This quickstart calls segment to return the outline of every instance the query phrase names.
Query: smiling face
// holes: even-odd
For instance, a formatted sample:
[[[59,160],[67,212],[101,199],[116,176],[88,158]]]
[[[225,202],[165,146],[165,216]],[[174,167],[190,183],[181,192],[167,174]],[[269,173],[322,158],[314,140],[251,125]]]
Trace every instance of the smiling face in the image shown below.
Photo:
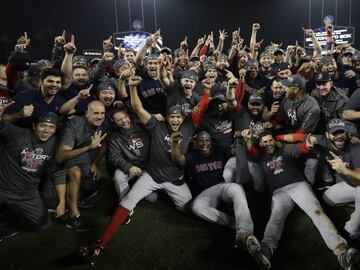
[[[262,137],[261,136],[260,142],[259,144],[262,149],[268,154],[273,154],[275,150],[275,141],[272,135],[268,134],[270,135],[266,135]]]
[[[272,58],[269,56],[265,56],[260,59],[260,63],[263,68],[267,69],[271,66],[272,62]]]
[[[282,79],[286,79],[291,76],[292,73],[290,69],[284,69],[286,70],[282,70],[277,73],[277,76]]]
[[[89,103],[86,113],[86,117],[88,121],[91,125],[96,126],[96,127],[101,126],[104,121],[105,117],[105,107],[102,102],[98,101],[94,101]]]
[[[248,103],[248,108],[251,114],[252,115],[257,118],[261,116],[264,106],[264,104],[260,102],[254,101],[253,102],[249,103],[251,102]]]
[[[134,64],[134,61],[135,55],[133,51],[125,51],[124,57],[126,61],[132,64],[133,62]]]
[[[272,92],[274,99],[281,99],[284,93],[283,87],[284,88],[280,81],[278,81],[274,80],[271,87]]]
[[[209,138],[199,138],[201,139],[197,139],[196,144],[196,149],[204,155],[209,155],[211,152],[211,139]]]
[[[41,141],[43,142],[47,141],[53,136],[56,131],[57,126],[53,123],[43,122],[39,122],[35,124],[34,123],[34,128],[36,137]]]
[[[259,71],[258,67],[254,66],[250,66],[246,68],[247,70],[248,75],[249,73],[250,78],[255,79],[257,76],[259,72]]]
[[[146,65],[147,71],[150,77],[153,78],[157,78],[158,74],[158,67],[159,65],[158,60],[148,60],[147,64]]]
[[[348,53],[342,56],[342,61],[343,65],[350,66],[351,66],[351,62],[352,54]]]
[[[131,121],[129,116],[126,112],[122,111],[120,111],[113,114],[113,119],[117,126],[121,129],[126,130],[130,130],[132,127]]]
[[[113,103],[115,99],[115,92],[113,90],[109,90],[106,89],[99,91],[98,97],[101,102],[106,106],[104,107],[110,107]]]
[[[41,88],[43,93],[46,97],[55,96],[60,89],[61,87],[61,77],[59,76],[50,75],[43,79],[41,83]]]
[[[170,127],[173,132],[175,131],[179,131],[184,119],[183,118],[182,114],[171,114],[167,115],[167,121]]]
[[[326,132],[326,136],[330,141],[333,147],[338,150],[344,149],[345,146],[348,139],[348,136],[345,130],[339,130],[332,133]]]
[[[89,81],[89,75],[87,70],[83,68],[78,67],[73,70],[72,76],[72,80],[74,84],[80,88],[86,88],[87,85]]]
[[[337,69],[337,66],[335,60],[334,61],[324,64],[321,69],[322,72],[326,72],[330,74],[332,77]]]
[[[192,96],[192,92],[196,84],[197,83],[193,80],[188,78],[184,78],[182,79],[181,80],[181,85],[183,90],[184,96],[189,98],[190,97]]]
[[[220,58],[217,62],[216,64],[219,69],[223,70],[228,68],[229,67],[229,63],[227,59],[223,58]]]
[[[326,97],[330,92],[333,85],[333,82],[331,81],[327,81],[329,82],[316,82],[316,88],[319,93],[322,97]]]
[[[208,69],[205,74],[205,76],[206,78],[211,80],[214,81],[217,79],[218,75],[217,70],[215,69]]]

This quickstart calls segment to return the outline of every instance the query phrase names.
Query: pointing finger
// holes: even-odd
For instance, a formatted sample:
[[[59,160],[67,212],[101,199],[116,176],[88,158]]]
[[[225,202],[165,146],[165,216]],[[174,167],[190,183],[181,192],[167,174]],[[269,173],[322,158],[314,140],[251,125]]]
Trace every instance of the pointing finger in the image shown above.
[[[62,35],[62,37],[65,41],[66,35],[66,30],[63,30]]]
[[[339,159],[339,157],[331,151],[329,151],[329,152],[334,159]]]

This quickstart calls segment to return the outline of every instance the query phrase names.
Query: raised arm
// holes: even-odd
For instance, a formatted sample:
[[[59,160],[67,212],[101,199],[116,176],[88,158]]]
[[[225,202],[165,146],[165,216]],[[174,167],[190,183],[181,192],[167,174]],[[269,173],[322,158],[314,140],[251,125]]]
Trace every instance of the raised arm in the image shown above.
[[[250,40],[250,47],[252,54],[252,59],[256,59],[254,58],[255,52],[255,47],[256,43],[257,33],[260,29],[260,24],[258,23],[254,23],[252,26],[252,32]]]
[[[237,108],[239,104],[237,103],[235,92],[239,82],[238,81],[231,72],[228,72],[227,77],[228,75],[228,82],[226,94],[226,98],[231,109]]]
[[[321,56],[321,54],[322,50],[320,45],[312,29],[305,29],[303,26],[302,30],[303,30],[306,37],[310,37],[314,46],[314,50],[315,54],[312,56]]]
[[[181,150],[179,144],[180,139],[181,141],[182,135],[179,131],[178,131],[171,133],[171,153],[172,161],[182,168],[184,168],[186,164],[186,160],[185,156],[181,153]]]
[[[65,56],[62,63],[61,67],[61,71],[63,75],[62,78],[62,88],[67,90],[70,86],[72,82],[72,61],[74,54],[76,51],[75,41],[75,37],[73,34],[71,37],[71,41],[65,44],[63,47],[65,51]]]
[[[153,34],[155,35],[150,36],[146,41],[144,44],[144,46],[140,49],[135,57],[134,62],[137,68],[138,67],[142,65],[143,65],[143,60],[145,55],[147,51],[152,45],[160,36],[160,29]]]
[[[160,76],[159,76],[161,83],[163,87],[163,88],[167,88],[170,86],[171,82],[171,81],[168,76],[168,73],[166,67],[167,63],[166,56],[162,55],[161,54],[158,58],[159,64],[159,71]]]
[[[218,50],[220,54],[222,53],[224,45],[224,41],[228,35],[226,31],[224,30],[219,30],[219,42],[217,48],[217,52]]]
[[[139,119],[142,124],[146,124],[151,118],[151,114],[147,111],[144,108],[140,99],[138,95],[137,88],[142,79],[138,76],[131,76],[129,80],[131,103],[133,109],[137,115]]]
[[[204,44],[206,39],[206,35],[204,35],[204,37],[198,39],[197,44],[191,53],[190,59],[193,56],[199,56],[200,50]]]

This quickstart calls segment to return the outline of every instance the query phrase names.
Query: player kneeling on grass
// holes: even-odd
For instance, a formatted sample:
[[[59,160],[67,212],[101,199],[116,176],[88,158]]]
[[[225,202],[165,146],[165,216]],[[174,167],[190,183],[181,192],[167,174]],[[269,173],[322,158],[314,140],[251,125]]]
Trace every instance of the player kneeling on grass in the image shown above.
[[[47,228],[51,223],[48,212],[38,192],[38,187],[42,176],[56,152],[58,144],[58,140],[53,136],[56,130],[59,118],[55,113],[47,112],[40,114],[35,120],[33,126],[33,130],[20,128],[2,120],[1,115],[7,105],[0,107],[0,139],[2,143],[2,150],[0,156],[1,165],[0,172],[0,242],[7,238],[12,236],[17,233],[13,223],[14,217],[29,228],[35,230],[42,230]]]
[[[297,158],[302,154],[309,152],[314,146],[313,138],[309,135],[304,144],[283,144],[280,148],[275,144],[275,140],[271,132],[265,130],[259,137],[259,145],[263,153],[259,154],[258,150],[251,144],[251,130],[243,130],[242,135],[246,143],[249,157],[259,163],[264,173],[267,185],[272,194],[271,214],[264,233],[264,237],[261,243],[263,253],[270,261],[273,253],[276,248],[280,239],[286,218],[296,204],[309,216],[319,231],[326,244],[338,258],[338,260],[343,269],[352,269],[351,267],[359,264],[360,259],[360,255],[358,250],[348,247],[346,240],[341,237],[333,224],[322,209],[320,204],[313,193],[310,187],[305,180],[303,175],[297,167]]]
[[[178,143],[182,138],[181,132],[174,132],[172,135],[172,143],[171,152],[173,161],[183,168],[187,167],[191,173],[193,182],[192,194],[196,197],[193,202],[191,208],[193,213],[201,218],[211,222],[230,227],[236,230],[236,245],[240,247],[246,247],[247,250],[261,266],[270,267],[270,263],[262,253],[260,245],[253,233],[254,228],[245,193],[241,185],[234,183],[225,183],[222,176],[224,167],[228,159],[235,154],[235,148],[232,148],[228,145],[213,147],[209,132],[201,131],[196,138],[196,151],[185,154],[182,154]],[[219,210],[218,207],[221,202],[233,203],[235,218]]]
[[[137,86],[141,81],[140,77],[132,76],[129,81],[132,108],[136,113],[140,121],[149,132],[151,136],[149,161],[144,171],[133,186],[129,192],[120,202],[116,210],[101,239],[90,246],[92,247],[83,247],[79,250],[85,258],[93,265],[100,257],[101,253],[108,243],[113,234],[118,230],[138,203],[140,201],[155,190],[164,190],[171,198],[174,202],[178,210],[185,211],[187,204],[192,198],[189,188],[183,179],[183,170],[175,163],[171,160],[171,134],[176,131],[180,131],[183,135],[181,142],[179,142],[181,150],[184,154],[188,147],[194,128],[196,122],[193,114],[199,113],[195,111],[185,120],[180,106],[174,106],[169,108],[165,122],[159,122],[149,112],[144,109],[137,92]]]

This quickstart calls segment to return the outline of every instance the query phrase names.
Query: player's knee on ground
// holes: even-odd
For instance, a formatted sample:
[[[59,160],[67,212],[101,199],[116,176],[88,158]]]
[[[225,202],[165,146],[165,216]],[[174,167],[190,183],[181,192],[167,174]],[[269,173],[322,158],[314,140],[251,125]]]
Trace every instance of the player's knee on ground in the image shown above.
[[[190,211],[190,202],[192,198],[191,193],[184,195],[181,201],[175,202],[175,206],[178,211],[186,213]]]
[[[34,215],[30,220],[25,221],[25,226],[34,231],[41,231],[46,229],[52,225],[51,220],[48,213],[46,212],[42,212],[44,213],[39,213],[38,215]]]
[[[158,199],[159,194],[158,193],[157,191],[153,191],[153,192],[146,196],[145,199],[150,202],[153,203],[157,201]]]

